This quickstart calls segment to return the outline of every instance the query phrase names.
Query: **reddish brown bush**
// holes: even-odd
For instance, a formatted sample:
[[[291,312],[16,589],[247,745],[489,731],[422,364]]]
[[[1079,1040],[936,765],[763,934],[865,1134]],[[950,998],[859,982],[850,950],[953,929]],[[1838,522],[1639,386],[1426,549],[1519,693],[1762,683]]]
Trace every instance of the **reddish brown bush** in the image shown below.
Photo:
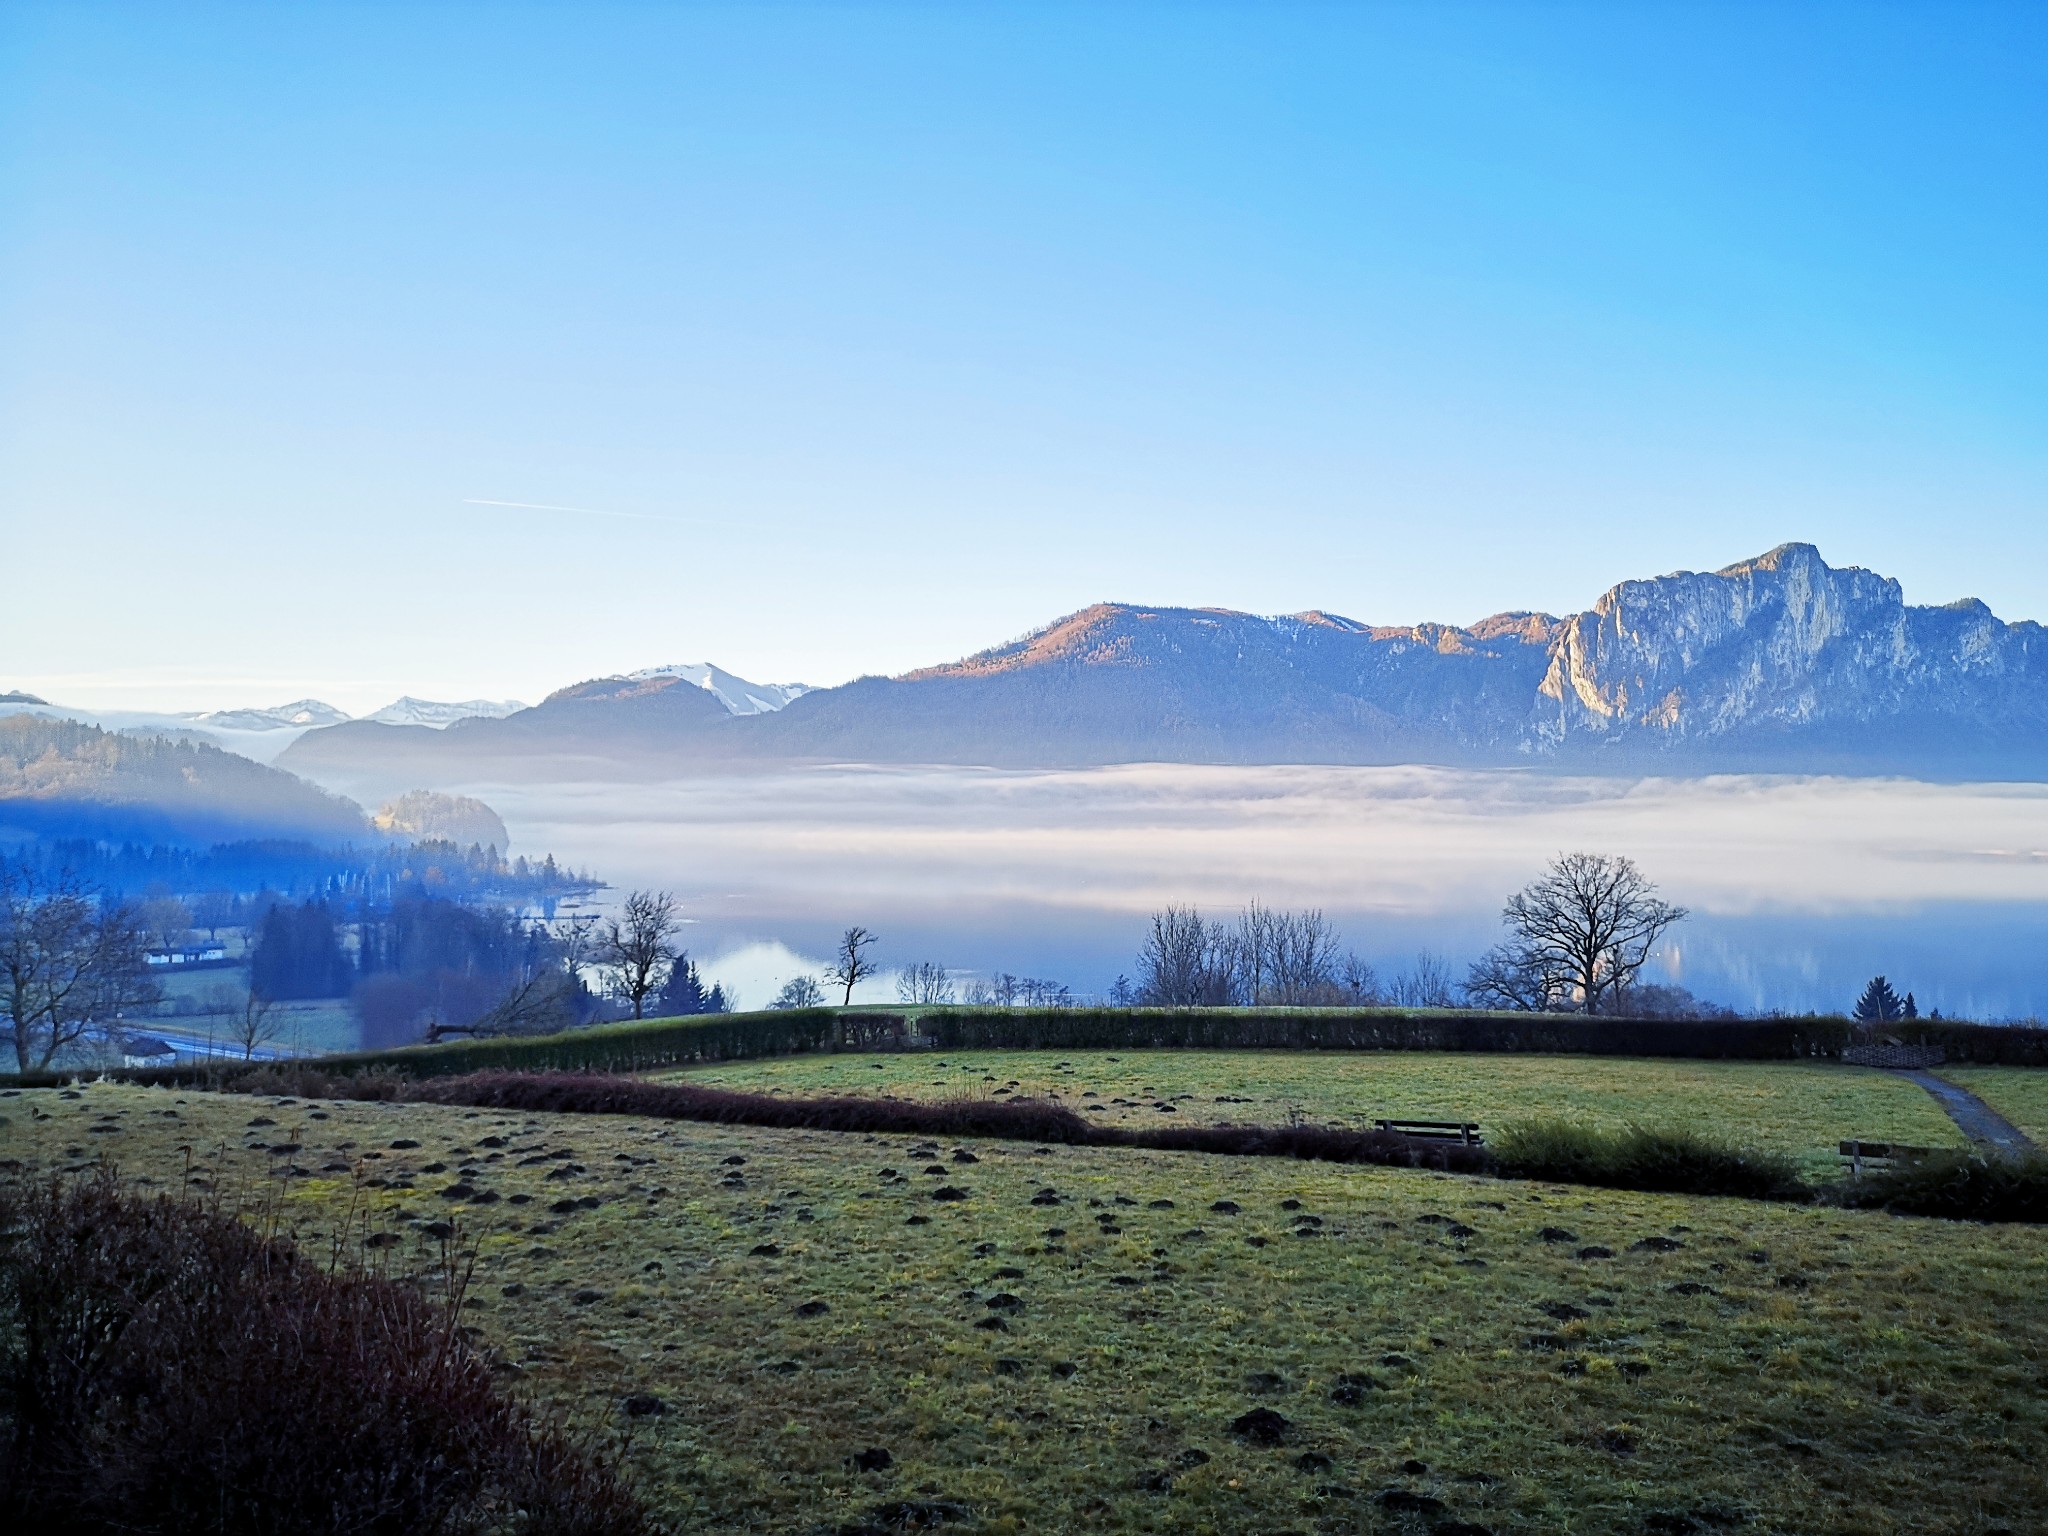
[[[452,1309],[434,1306],[416,1288],[366,1274],[331,1273],[232,1217],[166,1197],[135,1198],[105,1174],[91,1182],[0,1190],[0,1526],[61,1536],[88,1533],[365,1536],[502,1532],[509,1536],[624,1536],[647,1529],[641,1510],[610,1467],[494,1389],[488,1362],[464,1343]]]
[[[1383,1133],[1301,1126],[1200,1126],[1130,1129],[1092,1125],[1073,1111],[1047,1101],[966,1099],[927,1101],[856,1097],[788,1098],[596,1074],[486,1072],[396,1086],[395,1079],[326,1078],[306,1067],[269,1078],[264,1091],[285,1091],[313,1098],[404,1097],[424,1102],[533,1112],[630,1114],[645,1117],[840,1132],[1027,1140],[1044,1144],[1122,1146],[1483,1172],[1493,1166],[1486,1149]]]

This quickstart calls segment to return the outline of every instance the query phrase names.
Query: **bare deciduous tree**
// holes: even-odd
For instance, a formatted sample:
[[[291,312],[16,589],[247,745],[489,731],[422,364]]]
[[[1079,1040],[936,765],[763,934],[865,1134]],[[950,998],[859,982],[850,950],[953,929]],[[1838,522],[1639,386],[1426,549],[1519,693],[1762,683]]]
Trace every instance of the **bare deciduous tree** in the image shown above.
[[[285,1021],[277,1003],[252,989],[243,998],[239,1007],[229,1014],[229,1039],[242,1048],[245,1061],[253,1058],[254,1050],[277,1039],[282,1033]]]
[[[207,930],[209,940],[217,942],[220,928],[231,923],[234,917],[234,897],[230,892],[223,890],[211,890],[201,894],[192,906],[192,924]]]
[[[566,972],[549,961],[523,966],[514,976],[504,995],[485,1012],[468,1024],[449,1023],[438,1010],[428,1017],[425,1040],[430,1044],[455,1033],[478,1037],[521,1034],[548,1034],[567,1029],[575,1023],[576,986]]]
[[[1554,1011],[1568,1007],[1569,988],[1562,973],[1543,954],[1526,951],[1507,943],[1488,950],[1470,969],[1463,987],[1468,1001],[1475,1007],[1513,1011]]]
[[[1152,914],[1151,926],[1139,956],[1139,997],[1149,1005],[1174,1007],[1226,1006],[1236,1002],[1238,961],[1235,937],[1219,925],[1208,922],[1192,907],[1169,906]]]
[[[1687,915],[1684,909],[1660,900],[1653,885],[1630,859],[1615,856],[1577,853],[1558,856],[1541,877],[1511,899],[1502,913],[1510,934],[1505,946],[1515,965],[1562,984],[1564,1004],[1591,1014],[1609,1010],[1610,1002],[1628,991],[1661,934]]]
[[[1395,978],[1388,988],[1389,998],[1396,1006],[1411,1008],[1452,1008],[1458,1000],[1443,958],[1428,950],[1417,952],[1413,967]]]
[[[1253,901],[1232,926],[1204,920],[1195,909],[1171,906],[1153,914],[1150,930],[1140,954],[1134,999],[1157,1006],[1321,1006],[1370,1002],[1376,994],[1376,979],[1370,966],[1339,949],[1338,935],[1319,909],[1277,910]]]
[[[866,951],[877,942],[877,935],[861,926],[848,927],[843,934],[834,964],[825,973],[825,980],[844,987],[843,1005],[850,1005],[852,991],[855,985],[875,974],[878,966],[866,958]]]
[[[1073,1006],[1071,989],[1065,984],[1045,979],[1025,977],[1006,972],[997,972],[985,981],[978,981],[969,989],[968,1002],[976,1006],[1062,1008]]]
[[[553,927],[551,935],[558,948],[564,970],[572,984],[580,982],[585,968],[593,963],[598,943],[597,925],[600,919],[593,913],[579,913],[559,920]]]
[[[815,1008],[822,1005],[823,995],[816,979],[808,975],[799,975],[786,982],[769,1006],[772,1010],[789,1010]]]
[[[1375,968],[1354,952],[1347,951],[1337,963],[1337,983],[1341,1001],[1352,1006],[1368,1006],[1380,1000],[1380,982]]]
[[[915,1006],[933,1006],[949,1004],[955,1000],[954,987],[944,967],[930,960],[914,964],[898,973],[897,989],[900,1001]]]
[[[193,923],[193,914],[184,902],[168,892],[149,896],[137,910],[138,920],[149,946],[161,950],[177,949],[188,941]]]
[[[47,878],[22,865],[0,861],[0,1028],[13,1046],[19,1071],[42,1070],[97,1025],[110,1025],[123,1009],[155,1003],[161,992],[147,970],[145,936],[132,908],[109,903],[66,871]]]
[[[638,891],[631,892],[620,912],[599,926],[592,959],[611,970],[616,994],[629,1002],[634,1019],[642,1019],[647,998],[658,990],[676,954],[670,939],[679,926],[674,896],[668,892]]]
[[[1337,935],[1318,908],[1294,912],[1271,909],[1253,901],[1240,917],[1234,948],[1241,999],[1255,1005],[1306,1005],[1331,1002],[1339,989]]]

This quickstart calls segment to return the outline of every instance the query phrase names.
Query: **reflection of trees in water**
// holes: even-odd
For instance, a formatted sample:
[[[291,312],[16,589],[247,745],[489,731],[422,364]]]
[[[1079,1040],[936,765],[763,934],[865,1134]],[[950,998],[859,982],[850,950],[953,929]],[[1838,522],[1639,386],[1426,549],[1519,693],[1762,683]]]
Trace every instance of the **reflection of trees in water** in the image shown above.
[[[1319,907],[1384,979],[1408,970],[1420,948],[1445,956],[1457,975],[1497,937],[1501,901],[1568,847],[1606,848],[1631,856],[1697,916],[1653,954],[1643,975],[1739,1008],[1838,1009],[1879,969],[1915,991],[1922,1006],[1995,1017],[2048,1008],[2048,859],[1982,857],[1983,850],[2048,849],[2048,787],[1802,779],[1624,780],[1419,768],[1133,766],[1070,772],[851,768],[640,785],[489,787],[488,796],[528,842],[622,883],[678,883],[717,894],[696,947],[711,973],[741,943],[781,937],[800,951],[753,985],[757,1003],[796,970],[822,967],[835,912],[869,915],[904,955],[938,955],[958,971],[1059,976],[1079,992],[1102,993],[1132,962],[1150,912],[1172,901],[1228,914],[1254,898],[1284,908]]]

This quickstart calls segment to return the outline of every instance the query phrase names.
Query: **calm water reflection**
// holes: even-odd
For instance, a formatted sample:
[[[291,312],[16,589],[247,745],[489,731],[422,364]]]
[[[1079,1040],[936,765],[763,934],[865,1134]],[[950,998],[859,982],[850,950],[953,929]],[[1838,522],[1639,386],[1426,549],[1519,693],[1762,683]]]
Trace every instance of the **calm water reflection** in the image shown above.
[[[1147,910],[1172,900],[1228,911],[1248,900],[1323,906],[1354,945],[1384,968],[1402,966],[1423,946],[1462,962],[1491,941],[1500,901],[1560,849],[1629,853],[1695,914],[1662,960],[1670,974],[1705,995],[1745,1007],[1840,1008],[1879,969],[1928,1007],[1992,1017],[2048,1012],[2048,786],[1738,777],[1697,780],[1617,780],[1403,768],[1135,766],[1076,772],[842,768],[641,784],[467,785],[504,814],[518,846],[589,864],[617,886],[662,885],[684,895],[695,918],[694,951],[720,957],[748,1003],[764,1001],[768,979],[825,951],[837,926],[856,920],[884,930],[890,959],[1052,976],[1093,992],[1129,966]]]

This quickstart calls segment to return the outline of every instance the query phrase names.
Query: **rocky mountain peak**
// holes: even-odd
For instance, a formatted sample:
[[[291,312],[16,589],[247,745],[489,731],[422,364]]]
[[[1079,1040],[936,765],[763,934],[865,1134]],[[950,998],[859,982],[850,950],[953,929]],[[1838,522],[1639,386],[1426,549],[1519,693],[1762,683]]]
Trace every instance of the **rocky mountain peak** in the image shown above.
[[[1519,764],[1677,773],[1727,770],[1970,773],[2048,780],[2048,633],[2037,623],[2005,623],[1976,600],[1929,608],[1907,605],[1898,582],[1857,566],[1831,567],[1813,544],[1794,542],[1711,572],[1684,571],[1616,584],[1586,611],[1564,617],[1518,609],[1463,626],[1437,623],[1375,626],[1319,609],[1275,618],[1227,610],[1098,603],[961,661],[810,692],[781,710],[734,715],[679,675],[595,680],[508,721],[468,721],[447,733],[449,753],[629,758],[644,753],[665,772],[692,761],[905,761],[1025,766],[1157,761]],[[286,760],[353,765],[400,744],[342,727],[301,738]],[[416,740],[404,771],[413,778],[438,749]]]

